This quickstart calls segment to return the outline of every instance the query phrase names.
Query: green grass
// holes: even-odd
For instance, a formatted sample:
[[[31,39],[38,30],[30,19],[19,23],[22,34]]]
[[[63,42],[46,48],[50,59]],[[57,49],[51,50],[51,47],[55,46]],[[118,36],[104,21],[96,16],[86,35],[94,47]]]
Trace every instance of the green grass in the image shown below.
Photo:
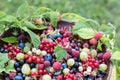
[[[28,0],[28,3],[31,5],[39,7],[46,7],[50,8],[54,10],[60,11],[62,13],[70,12],[78,14],[86,18],[91,18],[97,21],[102,24],[106,24],[110,22],[111,23],[115,26],[116,26],[117,30],[117,34],[116,43],[119,48],[120,46],[119,40],[120,38],[120,18],[119,16],[120,12],[119,7],[120,9],[120,1],[118,0],[73,0],[75,1],[71,0],[53,0],[55,1],[51,0]],[[16,15],[15,13],[18,7],[23,3],[24,3],[25,0],[0,0],[0,10],[4,11],[8,14]]]

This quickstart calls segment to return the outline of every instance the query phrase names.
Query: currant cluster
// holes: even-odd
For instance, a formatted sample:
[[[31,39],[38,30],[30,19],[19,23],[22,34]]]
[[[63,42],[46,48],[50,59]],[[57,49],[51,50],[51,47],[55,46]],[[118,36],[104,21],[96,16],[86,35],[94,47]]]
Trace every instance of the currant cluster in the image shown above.
[[[47,52],[52,54],[54,52],[54,48],[56,45],[56,43],[55,42],[51,42],[47,40],[42,40],[40,45],[39,48],[39,49],[47,51]]]

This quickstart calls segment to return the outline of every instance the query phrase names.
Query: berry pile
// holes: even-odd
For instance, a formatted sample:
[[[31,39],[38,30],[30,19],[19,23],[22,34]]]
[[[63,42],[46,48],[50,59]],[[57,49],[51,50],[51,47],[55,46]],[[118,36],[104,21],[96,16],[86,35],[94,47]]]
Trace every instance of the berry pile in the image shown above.
[[[29,41],[24,41],[26,40],[21,39],[19,43],[13,44],[9,43],[4,45],[0,48],[0,52],[3,53],[8,53],[8,57],[12,60],[14,60],[14,67],[16,71],[9,74],[9,78],[11,79],[18,80],[98,80],[102,80],[103,77],[107,75],[106,71],[108,70],[108,66],[107,63],[109,63],[109,60],[111,56],[111,52],[109,50],[105,49],[105,51],[101,51],[96,48],[97,44],[98,46],[98,41],[102,38],[103,34],[101,32],[97,32],[92,39],[81,39],[78,35],[74,34],[66,27],[62,27],[56,30],[53,29],[55,28],[49,27],[47,28],[49,29],[44,30],[42,34],[40,35],[41,37],[41,42],[38,49],[33,47],[34,46],[28,46],[25,44],[30,44]],[[61,46],[66,52],[66,57],[61,60],[58,61],[56,55],[54,54],[55,50],[55,48],[57,45]],[[40,34],[39,31],[38,34]],[[62,54],[64,53],[59,53]]]

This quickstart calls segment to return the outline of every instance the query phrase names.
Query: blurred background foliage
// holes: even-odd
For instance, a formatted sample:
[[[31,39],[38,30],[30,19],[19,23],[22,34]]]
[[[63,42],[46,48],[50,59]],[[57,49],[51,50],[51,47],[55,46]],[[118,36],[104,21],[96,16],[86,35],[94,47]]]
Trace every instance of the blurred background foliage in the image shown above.
[[[99,22],[101,24],[106,24],[110,22],[111,23],[115,26],[116,26],[117,30],[116,43],[119,48],[120,46],[120,42],[119,44],[120,36],[120,19],[119,14],[120,16],[120,9],[119,11],[120,5],[120,1],[118,0],[28,0],[28,3],[33,6],[39,7],[43,6],[41,7],[46,7],[50,8],[54,10],[60,11],[62,13],[70,12],[78,14],[86,18],[90,18],[95,20]],[[12,15],[16,15],[17,8],[23,3],[26,1],[24,0],[0,0],[0,10],[6,12],[8,14]]]

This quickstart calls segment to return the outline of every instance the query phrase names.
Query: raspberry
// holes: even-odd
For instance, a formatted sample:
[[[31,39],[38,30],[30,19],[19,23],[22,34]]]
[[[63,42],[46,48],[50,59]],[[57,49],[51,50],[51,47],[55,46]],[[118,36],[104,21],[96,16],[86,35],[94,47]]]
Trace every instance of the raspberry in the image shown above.
[[[110,60],[111,54],[111,53],[112,52],[108,51],[103,55],[103,58],[106,62],[109,58]]]
[[[12,72],[9,74],[9,78],[12,79],[17,75],[16,72]]]
[[[94,36],[95,39],[99,39],[102,38],[102,32],[97,32]]]
[[[57,62],[53,63],[53,66],[54,70],[60,70],[61,68],[61,63],[60,62]]]
[[[97,40],[94,38],[93,38],[89,40],[89,43],[93,45],[97,44]]]
[[[44,63],[45,67],[51,66],[50,65],[50,61],[44,61]]]
[[[72,53],[72,54],[74,57],[78,57],[79,55],[79,51],[74,50]]]

